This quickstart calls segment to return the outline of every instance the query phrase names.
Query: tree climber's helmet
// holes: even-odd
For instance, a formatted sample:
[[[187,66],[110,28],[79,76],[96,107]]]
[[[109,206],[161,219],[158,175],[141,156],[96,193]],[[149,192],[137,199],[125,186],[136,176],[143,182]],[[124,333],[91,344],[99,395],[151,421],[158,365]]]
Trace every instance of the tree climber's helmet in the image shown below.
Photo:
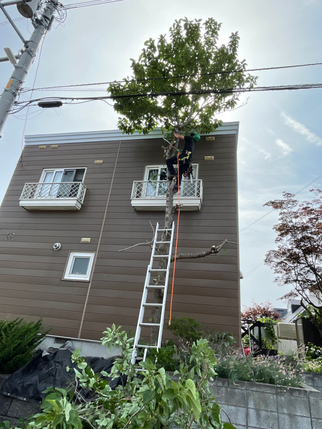
[[[200,135],[198,133],[194,132],[193,132],[190,134],[194,141],[197,142],[201,139]]]

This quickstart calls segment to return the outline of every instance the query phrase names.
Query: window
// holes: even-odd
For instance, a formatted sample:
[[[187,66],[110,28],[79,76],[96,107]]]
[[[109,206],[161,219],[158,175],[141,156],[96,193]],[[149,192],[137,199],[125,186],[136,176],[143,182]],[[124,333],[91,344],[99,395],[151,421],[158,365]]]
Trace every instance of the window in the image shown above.
[[[145,197],[159,197],[166,196],[167,190],[167,170],[166,166],[160,165],[152,166],[147,166],[145,170],[144,180],[148,182],[146,185]],[[192,177],[186,178],[183,175],[182,179],[181,192],[181,196],[189,196],[195,187],[197,185],[191,183]],[[198,179],[198,164],[192,164],[193,170],[193,179]],[[176,172],[176,165],[173,166]]]
[[[82,183],[85,173],[85,168],[79,168],[77,169],[47,169],[43,171],[40,181],[39,198],[45,198],[47,197],[52,198],[65,198],[76,197],[79,189],[79,183]]]
[[[148,182],[146,188],[146,197],[165,196],[167,191],[167,168],[164,166],[147,166],[145,171],[145,175],[144,180]]]
[[[94,259],[94,253],[70,252],[69,257],[63,278],[63,279],[68,280],[78,280],[89,281],[91,272]]]

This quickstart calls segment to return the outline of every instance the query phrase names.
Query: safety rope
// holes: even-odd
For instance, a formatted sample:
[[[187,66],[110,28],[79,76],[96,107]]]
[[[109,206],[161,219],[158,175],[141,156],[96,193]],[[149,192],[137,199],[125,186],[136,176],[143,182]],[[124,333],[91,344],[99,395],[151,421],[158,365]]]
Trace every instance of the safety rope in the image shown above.
[[[176,263],[177,253],[178,237],[179,231],[180,211],[180,194],[179,173],[179,155],[177,155],[177,177],[178,197],[178,214],[177,219],[176,240],[175,248],[174,261],[173,271],[172,282],[171,294],[170,305],[170,309],[169,320],[168,325],[171,326],[172,312],[173,297],[174,291],[174,283],[175,277]]]

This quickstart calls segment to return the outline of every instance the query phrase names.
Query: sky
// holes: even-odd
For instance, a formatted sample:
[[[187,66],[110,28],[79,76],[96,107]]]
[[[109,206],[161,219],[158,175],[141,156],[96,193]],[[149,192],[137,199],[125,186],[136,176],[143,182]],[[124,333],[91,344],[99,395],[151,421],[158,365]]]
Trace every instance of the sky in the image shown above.
[[[222,23],[219,44],[226,43],[230,34],[237,31],[240,37],[239,60],[246,59],[247,69],[318,63],[322,61],[321,47],[322,33],[322,0],[287,0],[263,2],[256,0],[196,0],[124,0],[113,3],[68,9],[66,19],[56,20],[42,43],[24,84],[24,89],[114,81],[131,75],[130,58],[137,59],[146,40],[167,33],[176,18],[205,19],[212,17]],[[322,89],[259,92],[241,95],[239,108],[219,115],[219,120],[239,122],[238,158],[238,186],[240,241],[240,267],[244,278],[241,282],[241,294],[242,308],[257,303],[271,302],[274,307],[286,307],[286,303],[278,299],[289,290],[274,283],[274,273],[263,262],[267,251],[275,248],[273,226],[277,221],[277,214],[264,205],[267,201],[281,197],[283,191],[294,193],[301,199],[309,199],[309,189],[322,187],[321,147],[322,143]],[[0,202],[4,195],[22,150],[25,135],[88,131],[112,130],[117,128],[117,116],[112,107],[104,102],[92,102],[83,104],[64,104],[61,108],[45,110],[35,106],[9,116],[0,140]],[[254,72],[258,77],[257,86],[321,83],[322,65]],[[26,92],[20,95],[20,100],[43,97],[106,95],[106,85],[100,85],[89,91],[60,91],[55,90]],[[2,48],[9,47],[16,55],[23,44],[0,10],[0,57],[5,56]],[[0,63],[0,89],[4,88],[13,70],[11,63]],[[33,29],[30,19],[15,22],[25,39],[29,39]],[[6,8],[12,19],[21,18],[14,5]],[[81,3],[74,0],[64,0],[64,6]]]

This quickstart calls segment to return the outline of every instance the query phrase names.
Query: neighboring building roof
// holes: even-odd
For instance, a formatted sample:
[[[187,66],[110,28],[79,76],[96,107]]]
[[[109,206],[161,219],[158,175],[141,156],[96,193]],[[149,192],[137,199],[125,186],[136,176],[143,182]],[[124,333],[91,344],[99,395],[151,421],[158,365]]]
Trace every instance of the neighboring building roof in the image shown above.
[[[149,133],[148,135],[144,135],[137,132],[133,134],[124,134],[119,130],[96,131],[47,134],[41,134],[25,136],[25,144],[28,145],[42,144],[77,143],[105,141],[125,140],[150,139],[162,138],[164,134],[162,133],[161,128],[157,128]],[[217,135],[234,134],[238,135],[239,122],[228,122],[224,123],[213,132],[206,135]]]
[[[289,313],[283,318],[283,322],[286,323],[292,323],[296,320],[298,319],[300,312],[301,314],[304,310],[304,309],[301,305],[300,307],[296,309],[293,313]]]

